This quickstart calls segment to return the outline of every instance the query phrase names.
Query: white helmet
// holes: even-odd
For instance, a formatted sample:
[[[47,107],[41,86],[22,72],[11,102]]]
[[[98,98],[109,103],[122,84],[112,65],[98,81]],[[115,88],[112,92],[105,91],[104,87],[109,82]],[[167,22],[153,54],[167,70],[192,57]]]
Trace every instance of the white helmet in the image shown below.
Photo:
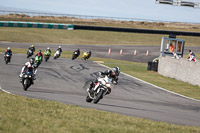
[[[61,48],[61,46],[58,47]]]
[[[10,47],[8,47],[7,50],[10,50]]]

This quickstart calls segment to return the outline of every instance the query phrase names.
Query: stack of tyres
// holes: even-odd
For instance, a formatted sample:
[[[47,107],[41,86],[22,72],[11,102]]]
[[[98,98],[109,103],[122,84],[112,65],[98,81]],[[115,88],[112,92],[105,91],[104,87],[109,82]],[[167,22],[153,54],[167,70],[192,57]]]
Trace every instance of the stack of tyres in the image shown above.
[[[147,70],[152,71],[156,71],[157,73],[158,69],[158,61],[156,62],[148,62]]]

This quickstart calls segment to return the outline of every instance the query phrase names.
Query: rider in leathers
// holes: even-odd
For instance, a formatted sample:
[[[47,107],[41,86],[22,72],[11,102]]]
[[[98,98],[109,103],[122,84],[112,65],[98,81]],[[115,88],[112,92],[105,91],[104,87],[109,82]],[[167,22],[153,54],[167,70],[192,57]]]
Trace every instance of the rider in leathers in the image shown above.
[[[72,53],[77,53],[77,58],[80,54],[80,49],[79,48],[77,49]]]
[[[108,78],[112,79],[112,83],[115,84],[119,83],[118,82],[118,77],[120,73],[120,68],[119,67],[115,67],[111,70],[107,70],[104,72],[100,72],[100,75],[105,76],[109,77]],[[92,91],[93,91],[92,88],[94,88],[95,84],[98,82],[97,78],[96,80],[90,83],[89,90]],[[111,92],[111,89],[109,89],[107,93],[108,94],[112,93]]]
[[[25,73],[27,69],[31,69],[32,71],[32,84],[34,84],[34,82],[33,82],[35,79],[35,77],[37,70],[34,66],[34,59],[33,58],[29,58],[31,59],[27,62],[25,64],[21,71],[21,74],[19,75],[20,79],[20,83],[22,80],[23,73]]]
[[[12,51],[9,46],[5,52],[4,57],[5,61],[6,59],[6,55],[9,54],[10,55],[10,59],[9,63],[11,61]]]
[[[32,45],[29,47],[29,51],[30,50],[33,52],[35,52],[35,48],[34,45]]]
[[[41,55],[41,62],[43,59],[43,55],[40,49],[36,54],[35,57],[37,56],[40,57]]]

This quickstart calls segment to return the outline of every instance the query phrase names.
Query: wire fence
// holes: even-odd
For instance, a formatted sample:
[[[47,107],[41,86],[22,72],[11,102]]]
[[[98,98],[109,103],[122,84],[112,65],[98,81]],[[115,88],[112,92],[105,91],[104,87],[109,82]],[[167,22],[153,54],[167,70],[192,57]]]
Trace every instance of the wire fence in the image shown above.
[[[14,11],[0,10],[0,16],[9,18],[19,18],[23,20],[23,19],[30,18],[30,17],[35,18],[39,17],[45,19],[45,18],[48,19],[50,18],[63,19],[63,18],[69,21],[73,22],[77,21],[81,22],[79,21],[85,22],[83,21],[94,22],[98,22],[113,21],[124,22],[122,21],[131,22],[164,22],[168,23],[172,22],[176,22],[177,21],[172,21],[154,20],[147,19],[129,18],[115,17],[97,16],[80,15],[70,14],[62,14],[50,13],[32,12],[18,11]],[[189,21],[188,23],[190,23]]]

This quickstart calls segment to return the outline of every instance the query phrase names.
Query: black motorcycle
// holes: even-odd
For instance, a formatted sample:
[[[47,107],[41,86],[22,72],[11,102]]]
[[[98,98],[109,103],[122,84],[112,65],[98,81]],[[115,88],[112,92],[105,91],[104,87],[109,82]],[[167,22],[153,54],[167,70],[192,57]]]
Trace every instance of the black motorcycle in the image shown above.
[[[27,58],[31,57],[34,53],[33,54],[33,50],[29,49],[27,52]]]
[[[27,90],[33,83],[33,74],[32,70],[28,69],[27,70],[23,75],[21,80],[22,86],[23,84],[23,88],[26,92]]]
[[[7,53],[4,58],[5,58],[5,62],[7,65],[9,61],[10,63],[11,57],[10,53]]]
[[[73,60],[77,58],[80,54],[80,52],[79,54],[76,50],[74,53],[73,51],[72,60]]]

